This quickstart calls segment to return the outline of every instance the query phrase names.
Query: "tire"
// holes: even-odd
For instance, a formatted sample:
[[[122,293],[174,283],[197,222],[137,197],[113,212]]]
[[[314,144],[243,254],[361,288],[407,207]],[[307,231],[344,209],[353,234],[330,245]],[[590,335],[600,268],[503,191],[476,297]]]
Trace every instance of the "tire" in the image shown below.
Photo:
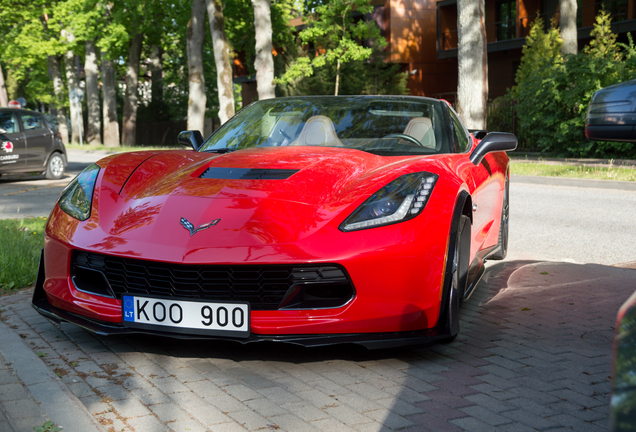
[[[462,214],[458,225],[457,236],[453,245],[452,260],[450,268],[451,274],[448,301],[446,308],[446,314],[445,333],[451,335],[439,341],[443,343],[448,343],[454,341],[459,332],[459,307],[466,291],[468,275],[471,233],[471,224],[470,219],[466,216]]]
[[[55,180],[59,179],[63,177],[66,163],[65,156],[61,153],[55,152],[50,155],[49,160],[48,159],[45,175],[47,179]]]
[[[507,255],[509,231],[509,180],[506,176],[504,195],[502,206],[502,211],[500,228],[499,235],[498,249],[490,258],[494,260],[503,260]]]

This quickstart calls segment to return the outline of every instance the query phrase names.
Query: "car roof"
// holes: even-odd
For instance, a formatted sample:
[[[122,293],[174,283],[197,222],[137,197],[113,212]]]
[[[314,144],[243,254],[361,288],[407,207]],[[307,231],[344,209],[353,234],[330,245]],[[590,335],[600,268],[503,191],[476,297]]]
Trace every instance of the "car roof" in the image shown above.
[[[0,107],[0,112],[4,112],[6,111],[23,113],[36,114],[41,115],[44,114],[36,111],[35,111],[24,109],[15,108],[5,107]]]

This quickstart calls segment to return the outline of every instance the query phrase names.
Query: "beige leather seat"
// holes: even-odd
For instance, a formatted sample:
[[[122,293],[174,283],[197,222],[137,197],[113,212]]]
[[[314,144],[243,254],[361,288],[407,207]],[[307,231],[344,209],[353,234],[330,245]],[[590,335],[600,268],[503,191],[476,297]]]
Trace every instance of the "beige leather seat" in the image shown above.
[[[306,145],[311,146],[343,146],[336,133],[333,123],[328,117],[321,115],[309,117],[298,137],[293,143],[289,145],[302,146]]]
[[[403,133],[416,139],[425,147],[435,149],[436,147],[435,142],[435,138],[431,120],[426,117],[415,117],[409,121]]]

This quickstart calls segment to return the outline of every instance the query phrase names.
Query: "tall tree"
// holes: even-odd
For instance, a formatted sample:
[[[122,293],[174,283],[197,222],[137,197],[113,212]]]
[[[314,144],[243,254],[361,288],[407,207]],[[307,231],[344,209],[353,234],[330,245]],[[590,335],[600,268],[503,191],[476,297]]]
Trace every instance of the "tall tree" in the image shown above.
[[[485,23],[485,0],[463,0],[457,2],[458,14],[458,113],[462,118],[466,126],[470,129],[486,129],[487,110],[488,83],[487,45]]]
[[[158,43],[150,46],[150,61],[151,83],[151,95],[152,103],[156,105],[162,103],[163,99],[163,63],[162,59],[163,49]]]
[[[190,21],[188,22],[186,34],[187,38],[188,74],[189,92],[187,126],[188,130],[193,130],[204,131],[204,122],[206,102],[205,81],[203,66],[203,46],[205,35],[205,28],[204,24],[206,8],[205,0],[193,0],[192,5],[192,12]]]
[[[8,99],[4,78],[4,76],[1,65],[0,63],[0,107],[7,107],[8,105]]]
[[[126,67],[126,89],[124,101],[122,127],[122,143],[125,145],[134,145],[136,142],[136,131],[138,102],[139,100],[138,95],[139,73],[140,61],[143,39],[143,34],[137,33],[131,39],[128,52],[128,61]]]
[[[101,144],[101,120],[99,92],[98,83],[99,77],[99,73],[97,61],[97,52],[95,44],[92,40],[85,41],[85,68],[86,94],[88,113],[88,119],[86,135],[86,139],[89,144]]]
[[[560,4],[559,23],[561,35],[563,40],[562,51],[563,54],[570,54],[575,55],[578,51],[577,24],[577,9],[578,7],[577,0],[560,0]]]
[[[335,90],[335,96],[339,94],[340,74],[341,64],[352,61],[369,59],[373,52],[373,48],[361,45],[360,41],[371,40],[379,48],[384,48],[387,44],[385,38],[380,35],[380,31],[375,22],[362,19],[357,21],[353,15],[353,11],[365,14],[372,12],[373,8],[369,0],[333,0],[315,7],[315,15],[309,18],[310,23],[308,27],[301,31],[299,35],[305,44],[312,42],[320,54],[311,59],[307,57],[300,57],[287,71],[279,81],[283,83],[289,82],[304,76],[312,76],[315,67],[321,67],[328,63],[336,63]]]
[[[82,105],[73,99],[73,94],[80,90],[76,64],[76,55],[70,48],[65,54],[64,59],[66,78],[69,95],[70,105],[71,135],[71,143],[79,143],[82,139],[83,133],[83,122]],[[67,41],[72,45],[75,39],[72,33],[67,33]]]
[[[257,88],[259,100],[275,98],[274,63],[272,53],[272,36],[271,5],[270,0],[252,0],[254,11],[255,45],[256,56],[255,61]]]
[[[106,58],[102,54],[102,81],[103,103],[102,111],[104,128],[103,140],[105,147],[116,147],[120,146],[119,129],[117,114],[116,91],[114,69],[112,60]]]
[[[59,57],[53,55],[48,57],[49,66],[51,71],[55,97],[55,104],[57,111],[58,131],[64,144],[69,144],[69,132],[67,124],[67,118],[64,103],[64,91],[63,89],[64,85],[62,77]]]
[[[206,0],[210,29],[212,37],[216,69],[217,69],[217,84],[219,99],[219,118],[222,125],[224,123],[233,116],[235,111],[234,104],[233,81],[232,70],[230,62],[230,48],[225,31],[225,21],[223,13],[224,6],[222,0]]]

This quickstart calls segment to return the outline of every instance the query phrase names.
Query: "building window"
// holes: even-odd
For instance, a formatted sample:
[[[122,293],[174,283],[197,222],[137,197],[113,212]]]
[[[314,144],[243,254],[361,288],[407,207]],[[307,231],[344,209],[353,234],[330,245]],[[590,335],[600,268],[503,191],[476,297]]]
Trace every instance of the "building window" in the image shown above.
[[[624,21],[628,19],[628,0],[605,0],[601,2],[605,9],[610,15],[613,22],[617,22]]]
[[[513,39],[516,37],[515,27],[516,19],[516,0],[501,0],[496,3],[497,41]]]

